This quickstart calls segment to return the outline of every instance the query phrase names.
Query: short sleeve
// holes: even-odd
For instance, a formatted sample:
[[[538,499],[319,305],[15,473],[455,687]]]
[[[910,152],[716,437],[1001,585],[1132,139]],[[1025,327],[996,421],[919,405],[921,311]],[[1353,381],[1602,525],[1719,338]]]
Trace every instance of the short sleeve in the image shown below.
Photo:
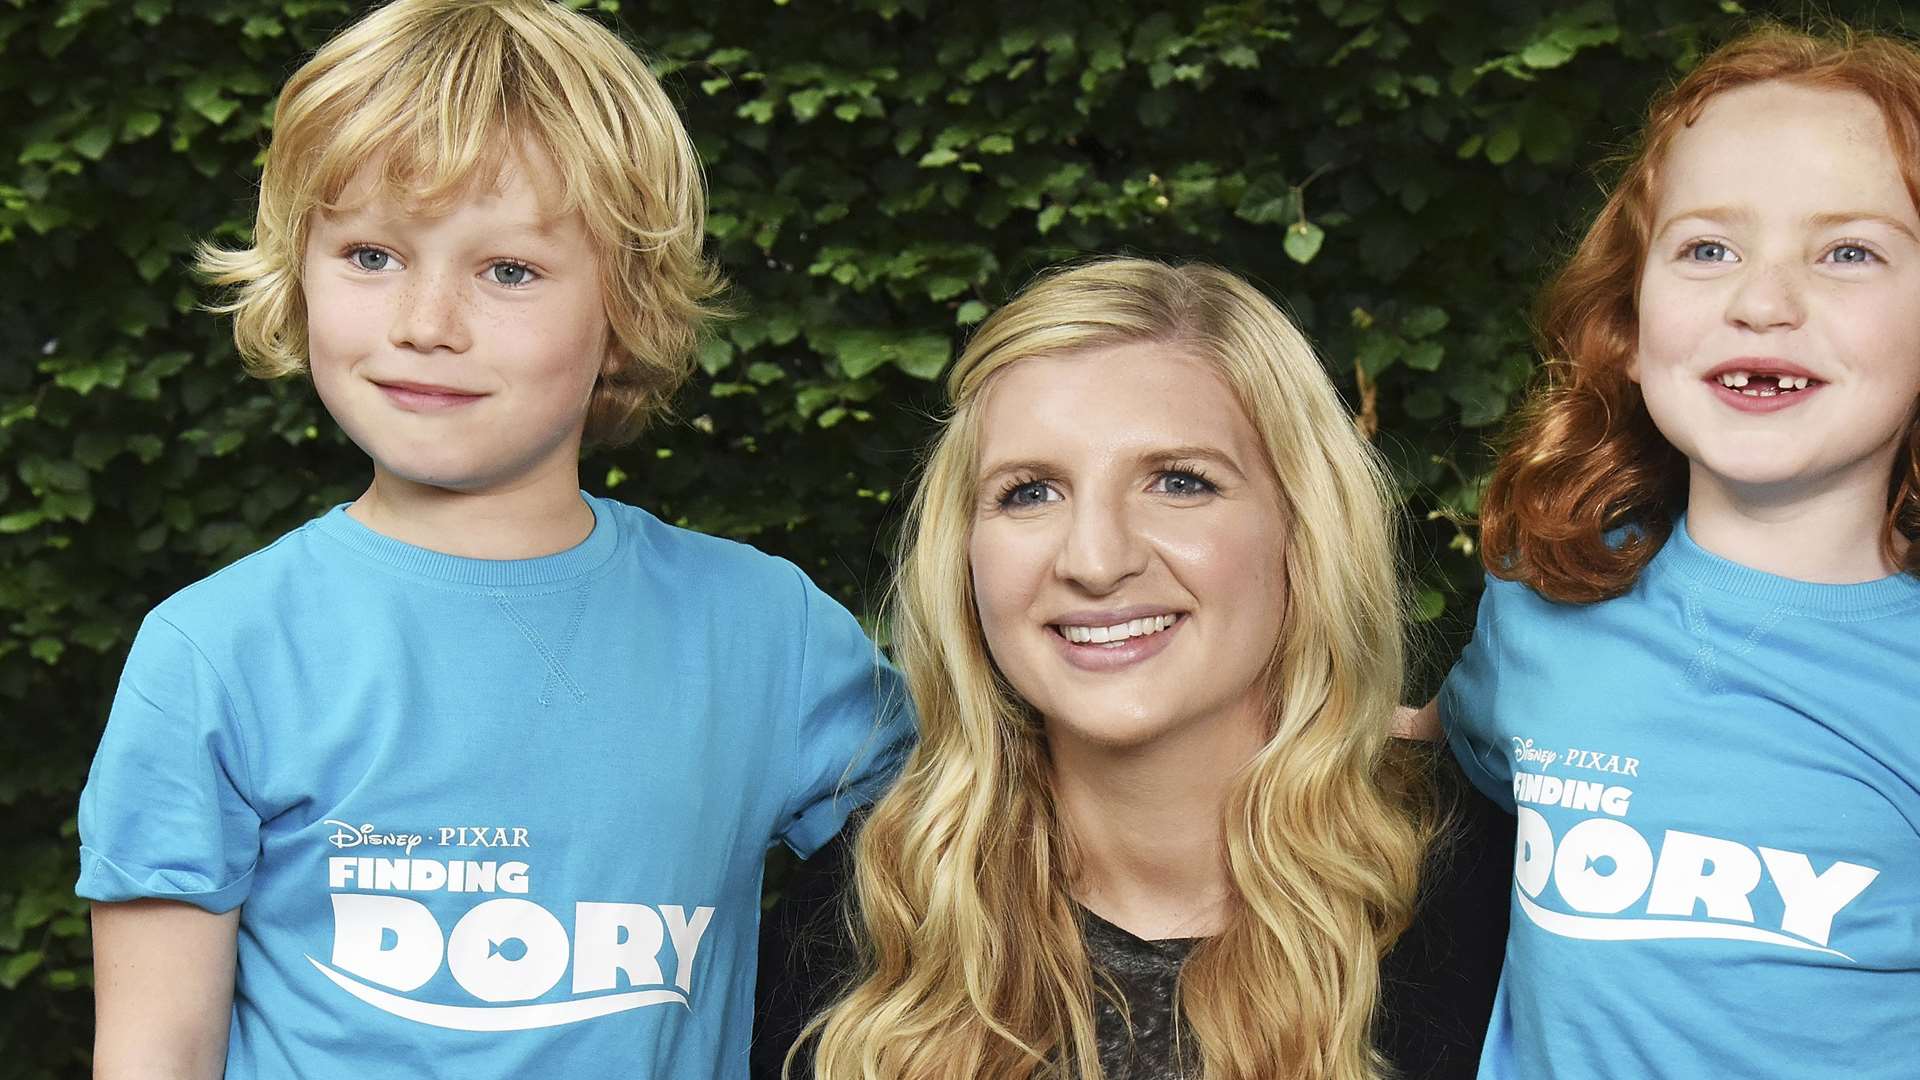
[[[245,755],[236,733],[230,699],[216,672],[190,640],[164,618],[149,615],[134,641],[78,810],[82,865],[76,894],[99,902],[155,898],[183,901],[216,913],[232,910],[246,900],[259,850],[260,820],[245,796]]]
[[[805,612],[805,634],[789,798],[782,813],[778,836],[802,858],[809,856],[839,832],[849,813],[874,801],[894,779],[914,735],[913,714],[903,681],[849,613],[794,569],[801,582]]]
[[[1446,678],[1437,699],[1440,716],[1451,749],[1469,779],[1488,797],[1510,811],[1514,808],[1510,777],[1502,775],[1506,759],[1497,744],[1496,708],[1500,674],[1499,649],[1496,637],[1502,595],[1506,585],[1489,576],[1478,606],[1474,635]]]

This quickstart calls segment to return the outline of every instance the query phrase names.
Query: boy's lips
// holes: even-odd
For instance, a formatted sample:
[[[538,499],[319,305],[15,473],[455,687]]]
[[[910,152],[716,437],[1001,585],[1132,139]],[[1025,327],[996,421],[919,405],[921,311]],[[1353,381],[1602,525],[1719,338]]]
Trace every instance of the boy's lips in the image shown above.
[[[447,410],[460,407],[479,401],[485,394],[444,386],[406,381],[393,381],[371,380],[391,402],[404,410],[418,412]]]

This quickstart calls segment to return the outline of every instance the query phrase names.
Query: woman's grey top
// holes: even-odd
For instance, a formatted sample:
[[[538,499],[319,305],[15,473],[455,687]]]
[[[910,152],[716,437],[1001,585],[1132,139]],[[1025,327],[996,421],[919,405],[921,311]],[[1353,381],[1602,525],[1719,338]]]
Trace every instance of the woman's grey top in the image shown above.
[[[1180,969],[1198,939],[1144,940],[1082,908],[1085,945],[1096,974],[1095,1027],[1097,1049],[1105,1080],[1185,1080],[1198,1075],[1198,1063],[1190,1037],[1175,1012],[1175,990]],[[1126,1005],[1126,1016],[1103,989],[1117,988]]]

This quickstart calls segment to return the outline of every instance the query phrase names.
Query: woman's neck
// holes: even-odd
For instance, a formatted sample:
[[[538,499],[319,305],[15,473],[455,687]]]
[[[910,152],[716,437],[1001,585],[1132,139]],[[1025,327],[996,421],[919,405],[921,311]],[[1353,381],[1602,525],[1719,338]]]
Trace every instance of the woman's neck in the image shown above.
[[[1223,928],[1232,895],[1222,832],[1225,802],[1234,777],[1259,747],[1258,739],[1223,739],[1217,726],[1181,743],[1143,748],[1115,748],[1056,738],[1051,745],[1058,811],[1079,856],[1074,898],[1107,921],[1146,940],[1212,935]]]
[[[1881,579],[1901,570],[1888,560],[1881,541],[1885,524],[1886,481],[1873,482],[1870,474],[1816,491],[1747,491],[1713,482],[1696,470],[1689,484],[1687,535],[1704,550],[1749,568],[1800,581],[1827,584],[1851,584]]]

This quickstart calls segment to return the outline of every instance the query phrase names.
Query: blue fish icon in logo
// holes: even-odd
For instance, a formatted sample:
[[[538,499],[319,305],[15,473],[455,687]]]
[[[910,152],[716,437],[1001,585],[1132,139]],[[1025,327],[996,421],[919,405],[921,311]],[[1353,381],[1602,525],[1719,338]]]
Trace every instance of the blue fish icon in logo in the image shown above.
[[[526,956],[528,947],[524,941],[516,937],[511,937],[502,942],[497,942],[489,939],[487,956],[491,957],[497,955],[511,962],[518,962]]]

